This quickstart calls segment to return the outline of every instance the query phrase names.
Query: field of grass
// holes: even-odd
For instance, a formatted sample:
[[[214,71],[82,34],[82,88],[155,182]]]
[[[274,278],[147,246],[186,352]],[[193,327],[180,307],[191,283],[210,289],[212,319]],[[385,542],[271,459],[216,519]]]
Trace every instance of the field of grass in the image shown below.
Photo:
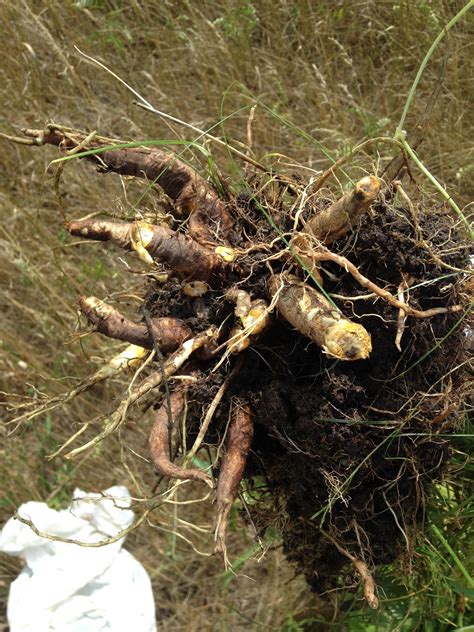
[[[435,0],[325,0],[320,2],[275,0],[166,1],[161,2],[86,0],[0,2],[0,29],[2,40],[0,132],[17,135],[19,127],[42,127],[49,121],[125,139],[193,139],[197,134],[134,105],[137,99],[124,84],[86,59],[77,49],[104,63],[154,107],[245,148],[250,107],[258,101],[252,128],[252,149],[256,160],[275,160],[289,169],[297,162],[317,170],[328,168],[328,153],[337,158],[365,139],[394,134],[418,67],[437,34],[466,2]],[[403,560],[377,575],[382,605],[378,613],[369,612],[361,600],[348,599],[331,606],[310,595],[303,579],[295,576],[277,544],[261,559],[251,555],[254,541],[237,520],[233,526],[229,548],[242,556],[244,577],[226,574],[219,559],[197,554],[187,542],[175,536],[173,509],[129,535],[127,546],[151,574],[161,630],[351,630],[437,631],[467,629],[474,582],[468,582],[469,522],[473,515],[472,466],[467,457],[468,427],[453,445],[453,465],[445,481],[434,494],[425,532],[418,538],[413,562]],[[95,336],[77,337],[79,321],[76,304],[79,293],[111,298],[131,313],[141,300],[141,276],[127,270],[123,261],[100,247],[71,241],[65,234],[50,161],[57,156],[53,150],[0,144],[0,404],[0,416],[21,397],[63,393],[123,346]],[[146,456],[148,420],[128,431],[126,443],[116,435],[76,461],[44,460],[84,421],[109,408],[128,381],[124,377],[95,388],[56,411],[19,426],[1,425],[0,524],[26,500],[46,500],[53,507],[64,506],[76,486],[93,491],[124,483],[139,502],[151,494],[156,479],[151,467],[135,455]],[[404,127],[412,133],[437,84],[442,81],[419,154],[432,174],[448,189],[467,216],[474,192],[472,80],[474,69],[474,7],[453,28],[436,49],[420,81]],[[87,165],[74,161],[66,165],[59,184],[63,211],[69,219],[106,209],[121,215],[157,203],[137,185],[122,187],[120,179],[97,174]],[[179,515],[204,528],[189,535],[200,551],[210,551],[211,502]],[[0,557],[0,603],[6,604],[9,582],[16,576],[20,564],[5,556]],[[238,172],[226,150],[212,144],[212,157],[227,176]],[[394,152],[388,143],[384,155],[368,154],[364,157],[378,166]],[[439,196],[427,188],[432,204],[441,204]],[[425,185],[422,175],[414,169],[415,178]]]

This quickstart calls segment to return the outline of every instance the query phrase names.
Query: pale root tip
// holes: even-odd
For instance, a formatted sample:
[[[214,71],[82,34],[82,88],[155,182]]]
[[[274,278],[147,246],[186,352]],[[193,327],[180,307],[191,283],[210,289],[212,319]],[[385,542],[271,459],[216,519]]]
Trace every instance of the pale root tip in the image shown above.
[[[370,335],[363,326],[346,320],[339,320],[329,330],[326,336],[324,347],[327,354],[338,359],[346,361],[354,361],[368,358],[372,350],[372,344]]]
[[[223,260],[228,263],[232,263],[236,258],[237,254],[235,250],[229,247],[228,247],[219,246],[215,248],[215,254],[216,254]]]
[[[92,296],[86,297],[82,296],[79,300],[80,307],[85,309],[94,311],[97,316],[104,319],[108,317],[115,309],[109,305],[96,297]]]
[[[381,187],[381,181],[375,176],[371,175],[363,178],[357,182],[355,189],[356,194],[361,194],[364,198],[369,199],[374,199],[378,193]]]

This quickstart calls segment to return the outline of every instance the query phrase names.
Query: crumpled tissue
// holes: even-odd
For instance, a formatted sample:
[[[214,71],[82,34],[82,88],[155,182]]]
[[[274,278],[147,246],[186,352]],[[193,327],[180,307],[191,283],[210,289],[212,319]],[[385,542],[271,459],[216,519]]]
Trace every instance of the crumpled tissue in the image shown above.
[[[38,535],[27,525],[11,517],[0,532],[0,551],[23,558],[26,564],[17,579],[11,583],[8,601],[7,614],[11,632],[156,632],[155,609],[150,579],[142,565],[127,551],[122,548],[124,538],[103,546],[89,547],[51,540]],[[45,503],[32,501],[22,504],[18,510],[18,515],[29,520],[42,533],[89,543],[99,542],[115,536],[134,522],[134,513],[130,509],[130,497],[126,487],[114,486],[101,493],[86,493],[79,489],[75,490],[70,507],[59,511],[49,508]]]

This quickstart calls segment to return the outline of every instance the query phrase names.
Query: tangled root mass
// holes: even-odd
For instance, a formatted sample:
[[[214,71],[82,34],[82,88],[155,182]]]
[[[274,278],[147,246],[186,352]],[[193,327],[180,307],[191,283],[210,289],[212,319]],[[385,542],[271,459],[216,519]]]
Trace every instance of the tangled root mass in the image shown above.
[[[204,413],[222,390],[202,445],[227,446],[217,489],[219,522],[227,515],[243,474],[249,518],[261,536],[270,526],[280,534],[286,555],[319,594],[341,585],[341,570],[350,560],[364,580],[364,568],[392,562],[409,543],[415,527],[421,522],[432,482],[440,480],[450,455],[448,435],[462,424],[462,399],[465,389],[463,366],[467,354],[465,328],[468,301],[463,285],[469,264],[467,244],[444,208],[400,205],[391,183],[375,198],[380,181],[372,176],[364,180],[370,196],[362,207],[356,194],[344,196],[337,208],[341,218],[348,203],[357,208],[357,223],[335,231],[323,245],[355,266],[361,278],[365,277],[422,314],[435,309],[430,318],[401,313],[386,296],[369,291],[334,257],[315,267],[316,280],[324,280],[324,290],[350,321],[364,326],[371,339],[371,353],[338,359],[279,317],[274,310],[260,332],[252,328],[247,347],[228,347],[239,305],[230,296],[249,297],[244,318],[273,301],[269,286],[286,273],[315,289],[315,284],[291,255],[287,245],[307,229],[295,225],[294,203],[303,188],[301,178],[284,178],[268,187],[260,177],[251,179],[247,191],[224,203],[206,182],[189,169],[160,152],[115,150],[87,158],[113,171],[157,181],[175,204],[178,216],[174,225],[154,227],[139,221],[136,226],[106,222],[70,222],[70,233],[113,242],[122,247],[135,249],[146,262],[156,253],[171,270],[165,283],[150,282],[143,303],[153,325],[133,325],[133,337],[149,348],[162,336],[172,351],[192,332],[219,331],[218,337],[191,357],[182,354],[179,367],[196,379],[187,386],[187,446],[198,437]],[[171,462],[161,436],[170,439],[172,405],[158,412],[152,443],[165,475],[184,476]],[[68,150],[78,146],[85,137],[54,127],[46,137],[27,129],[33,144],[59,144]],[[88,318],[100,332],[113,337],[132,325],[114,311],[103,311]],[[300,204],[300,222],[330,215],[328,201],[318,194],[312,204]],[[340,316],[322,300],[317,323],[340,323]],[[208,290],[183,292],[183,283],[194,279]],[[218,551],[225,553],[225,523],[218,526]],[[182,232],[182,212],[191,213],[186,236]],[[97,302],[81,299],[86,314]]]
[[[304,573],[310,586],[320,594],[338,585],[341,569],[349,561],[323,533],[330,532],[347,551],[357,551],[370,566],[394,562],[422,518],[432,482],[440,480],[450,455],[449,440],[444,435],[462,424],[462,411],[458,411],[463,384],[462,370],[456,370],[465,357],[466,345],[462,313],[443,314],[430,319],[410,318],[402,334],[401,353],[396,347],[397,311],[381,299],[345,300],[342,310],[357,322],[362,322],[372,337],[372,353],[366,361],[342,362],[329,358],[313,343],[283,322],[277,322],[246,353],[243,366],[224,399],[213,431],[207,437],[209,443],[217,443],[227,420],[229,401],[234,397],[250,401],[255,412],[255,434],[246,471],[253,520],[261,534],[276,524],[282,537],[285,554]],[[331,248],[347,255],[363,274],[384,287],[397,288],[402,273],[415,277],[418,286],[410,291],[410,303],[423,310],[460,302],[458,276],[432,259],[431,252],[440,253],[444,263],[463,269],[468,265],[465,244],[453,228],[452,217],[430,207],[421,211],[418,225],[431,242],[429,249],[420,247],[407,211],[386,200],[378,202],[370,215],[365,216],[356,231]],[[226,315],[225,307],[210,296],[203,300],[179,302],[171,308],[172,315],[190,318],[193,326],[197,324],[192,310],[197,310],[200,325],[218,322]],[[347,274],[328,263],[324,288],[330,293],[354,298],[368,293]],[[265,296],[266,267],[255,258],[248,265],[250,277],[239,285],[254,297]],[[167,289],[151,290],[148,296],[149,307],[162,315]],[[275,239],[264,218],[258,218],[259,238]],[[196,399],[201,403],[206,396],[205,379],[196,389]],[[283,218],[281,229],[288,228]]]

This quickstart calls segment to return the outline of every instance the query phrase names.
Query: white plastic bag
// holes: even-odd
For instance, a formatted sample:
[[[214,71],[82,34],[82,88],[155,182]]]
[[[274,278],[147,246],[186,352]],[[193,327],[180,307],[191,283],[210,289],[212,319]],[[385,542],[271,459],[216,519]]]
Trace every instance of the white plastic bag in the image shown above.
[[[26,565],[10,588],[7,611],[11,632],[154,632],[156,628],[154,603],[149,576],[139,562],[122,547],[124,538],[101,547],[86,547],[75,544],[55,541],[36,535],[30,527],[12,518],[4,526],[0,534],[0,551],[24,558]],[[133,523],[134,513],[130,509],[129,491],[123,486],[114,486],[99,494],[87,494],[77,488],[74,493],[74,500],[68,509],[57,511],[40,502],[28,502],[20,506],[18,515],[28,519],[41,532],[83,542],[99,542],[116,535]]]

